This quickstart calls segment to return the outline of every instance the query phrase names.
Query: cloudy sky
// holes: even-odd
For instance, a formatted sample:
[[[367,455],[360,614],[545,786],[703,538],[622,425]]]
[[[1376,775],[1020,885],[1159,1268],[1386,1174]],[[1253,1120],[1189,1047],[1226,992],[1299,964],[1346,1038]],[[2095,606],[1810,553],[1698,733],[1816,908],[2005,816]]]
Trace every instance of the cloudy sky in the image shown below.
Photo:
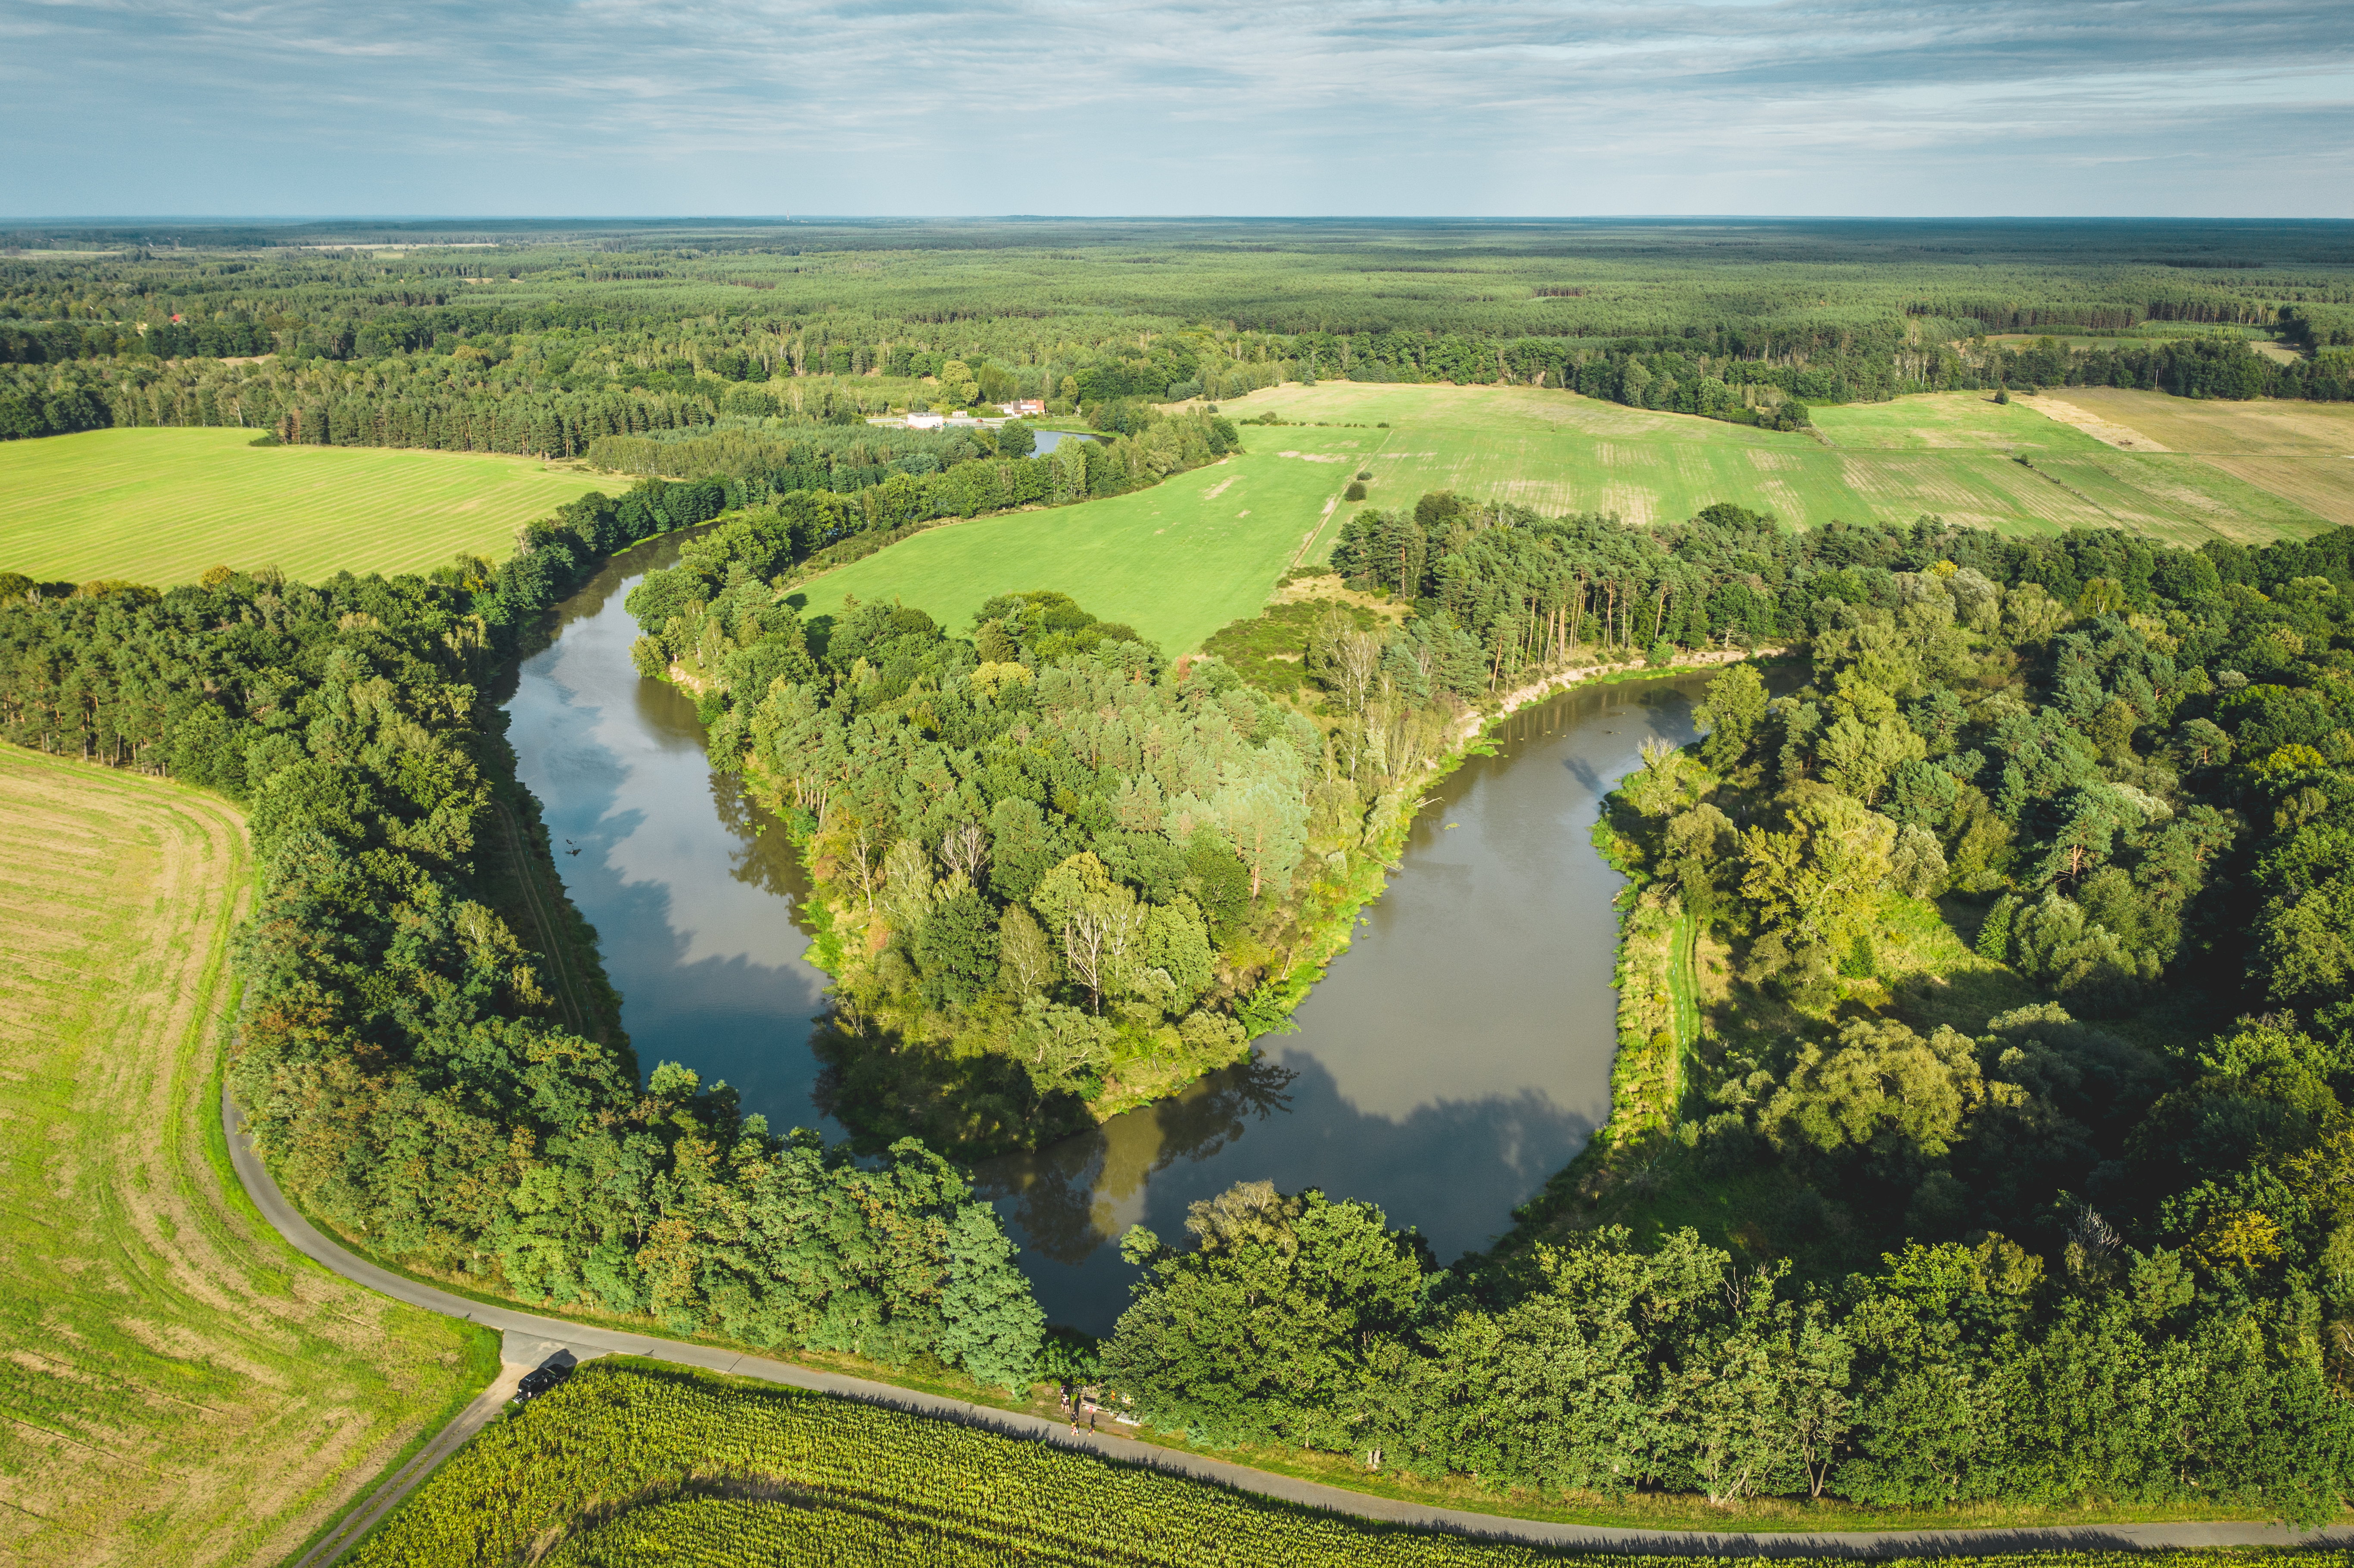
[[[957,214],[2094,214],[2354,217],[2354,17],[2346,0],[1658,0],[1645,4],[1551,0],[0,0],[0,212],[11,216]]]

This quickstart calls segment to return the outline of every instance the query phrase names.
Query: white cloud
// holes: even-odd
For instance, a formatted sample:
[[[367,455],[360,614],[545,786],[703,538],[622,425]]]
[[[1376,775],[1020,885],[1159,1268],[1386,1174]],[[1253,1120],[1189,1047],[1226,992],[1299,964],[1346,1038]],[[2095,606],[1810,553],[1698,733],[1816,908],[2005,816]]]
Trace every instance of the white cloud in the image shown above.
[[[695,7],[614,0],[488,7],[286,0],[228,10],[190,4],[0,2],[0,132],[16,150],[0,207],[19,215],[77,211],[857,212],[2179,212],[2345,214],[2354,43],[2336,4],[1872,4],[1858,0],[1694,0],[1659,5],[1553,0],[1344,0],[1341,5],[1173,0],[1134,5],[1040,0],[935,5],[727,0]]]

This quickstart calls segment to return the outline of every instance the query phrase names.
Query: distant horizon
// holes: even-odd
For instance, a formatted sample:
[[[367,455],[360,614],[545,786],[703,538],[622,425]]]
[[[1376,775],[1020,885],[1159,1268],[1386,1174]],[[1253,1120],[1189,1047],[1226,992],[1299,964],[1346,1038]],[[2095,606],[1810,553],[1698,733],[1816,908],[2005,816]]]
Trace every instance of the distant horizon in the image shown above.
[[[1667,213],[1614,212],[1543,214],[1346,213],[353,213],[298,214],[0,214],[0,224],[27,228],[75,225],[95,228],[239,225],[284,228],[327,224],[476,225],[760,225],[1020,223],[1315,223],[1535,225],[1592,223],[1978,223],[2071,224],[2188,223],[2240,226],[2301,224],[2354,226],[2354,216],[2182,213]]]

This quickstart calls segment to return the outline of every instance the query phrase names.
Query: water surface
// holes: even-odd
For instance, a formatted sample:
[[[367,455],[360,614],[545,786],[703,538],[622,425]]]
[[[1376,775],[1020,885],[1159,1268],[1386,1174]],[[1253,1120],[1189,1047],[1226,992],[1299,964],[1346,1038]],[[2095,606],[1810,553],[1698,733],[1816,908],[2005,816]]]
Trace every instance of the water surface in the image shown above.
[[[1268,1180],[1286,1192],[1310,1187],[1379,1203],[1394,1224],[1417,1226],[1443,1263],[1489,1243],[1606,1118],[1616,1040],[1614,896],[1624,884],[1590,846],[1602,796],[1637,765],[1645,737],[1687,742],[1703,677],[1575,690],[1516,715],[1499,730],[1500,755],[1474,758],[1435,789],[1384,896],[1367,910],[1352,943],[1294,1016],[1299,1032],[1260,1040],[1258,1059],[1037,1153],[990,1162],[981,1172],[1024,1244],[1023,1260],[1051,1319],[1105,1332],[1122,1308],[1135,1272],[1118,1258],[1117,1237],[1137,1222],[1180,1242],[1186,1206],[1241,1181]]]
[[[574,903],[597,929],[606,974],[623,997],[622,1021],[643,1072],[673,1059],[739,1089],[747,1110],[766,1113],[774,1128],[817,1125],[837,1138],[843,1129],[821,1117],[810,1097],[820,1068],[807,1044],[827,978],[803,958],[810,939],[793,914],[808,885],[781,828],[733,783],[710,773],[695,705],[674,687],[637,675],[628,652],[639,630],[622,607],[628,590],[648,572],[675,561],[679,541],[662,538],[626,551],[559,609],[554,643],[522,662],[507,708],[520,779],[540,800],[557,869]]]
[[[1244,1180],[1371,1200],[1427,1236],[1442,1262],[1488,1243],[1606,1117],[1615,1029],[1613,896],[1621,885],[1589,845],[1601,796],[1634,766],[1645,737],[1688,741],[1703,676],[1573,691],[1515,716],[1499,734],[1500,755],[1474,758],[1433,791],[1390,887],[1297,1016],[1298,1033],[1260,1041],[1259,1058],[1036,1154],[988,1162],[978,1173],[1023,1246],[1023,1261],[1052,1320],[1108,1331],[1136,1274],[1117,1257],[1117,1238],[1135,1222],[1179,1240],[1187,1204]],[[813,1125],[840,1137],[811,1098],[821,1068],[808,1044],[825,977],[804,959],[809,937],[793,914],[808,886],[778,824],[708,769],[694,705],[674,689],[635,674],[623,597],[641,576],[676,558],[672,540],[631,550],[560,609],[555,642],[522,663],[509,708],[520,776],[540,799],[567,889],[594,927],[642,1069],[673,1059],[731,1084],[775,1128]]]

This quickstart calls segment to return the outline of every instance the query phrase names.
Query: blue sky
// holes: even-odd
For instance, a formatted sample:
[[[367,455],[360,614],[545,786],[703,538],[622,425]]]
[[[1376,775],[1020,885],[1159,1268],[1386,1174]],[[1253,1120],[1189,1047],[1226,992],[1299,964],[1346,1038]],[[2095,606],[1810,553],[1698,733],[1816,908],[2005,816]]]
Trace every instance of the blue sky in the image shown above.
[[[1783,214],[2354,216],[2354,7],[2345,0],[1977,0],[1962,4],[1879,4],[1860,0],[1696,0],[1638,5],[1547,0],[1165,0],[1116,5],[1079,0],[512,0],[504,4],[0,0],[0,215],[1148,214]]]

